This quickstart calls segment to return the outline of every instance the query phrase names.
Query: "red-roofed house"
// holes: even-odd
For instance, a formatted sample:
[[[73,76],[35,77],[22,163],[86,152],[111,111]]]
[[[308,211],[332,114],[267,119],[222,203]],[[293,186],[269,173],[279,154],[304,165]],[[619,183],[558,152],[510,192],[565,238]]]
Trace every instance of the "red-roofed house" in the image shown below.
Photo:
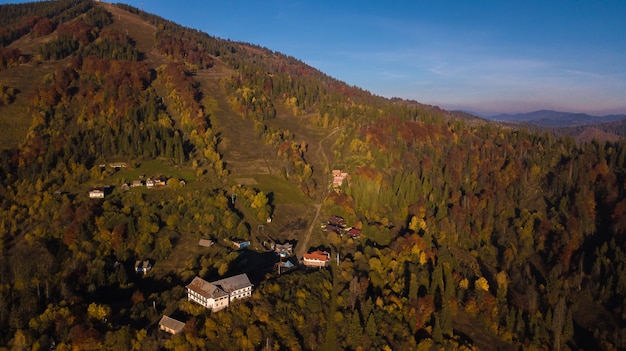
[[[337,189],[338,188],[342,185],[344,180],[349,177],[348,173],[344,172],[340,170],[332,170],[333,182],[333,188]]]
[[[361,233],[361,230],[356,228],[352,228],[348,230],[348,235],[353,238],[357,238],[360,237]]]
[[[330,254],[327,252],[318,250],[313,252],[309,253],[303,255],[303,263],[305,266],[318,267],[324,267],[328,266],[330,259]]]

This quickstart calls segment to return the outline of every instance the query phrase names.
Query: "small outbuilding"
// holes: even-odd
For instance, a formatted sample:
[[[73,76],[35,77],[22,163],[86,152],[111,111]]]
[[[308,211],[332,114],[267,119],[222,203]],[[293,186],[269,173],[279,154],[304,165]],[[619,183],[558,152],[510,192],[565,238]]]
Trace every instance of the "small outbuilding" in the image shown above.
[[[353,238],[357,238],[360,237],[361,233],[361,230],[356,228],[350,228],[347,233],[348,233],[349,236]]]
[[[199,239],[199,243],[198,241],[199,246],[208,247],[212,246],[215,243],[212,240],[208,239]]]
[[[233,246],[237,249],[242,249],[251,245],[249,240],[231,240]]]
[[[135,272],[137,273],[141,273],[146,274],[150,269],[151,271],[152,266],[149,260],[140,261],[138,260],[135,265]]]
[[[164,315],[159,322],[159,328],[171,334],[177,334],[183,331],[185,324],[185,323]]]
[[[283,258],[290,256],[293,254],[293,244],[289,243],[284,243],[286,244],[278,244],[274,245],[274,250],[276,254]]]
[[[105,197],[105,193],[104,188],[94,188],[89,191],[89,197],[92,198],[100,198],[100,199]]]

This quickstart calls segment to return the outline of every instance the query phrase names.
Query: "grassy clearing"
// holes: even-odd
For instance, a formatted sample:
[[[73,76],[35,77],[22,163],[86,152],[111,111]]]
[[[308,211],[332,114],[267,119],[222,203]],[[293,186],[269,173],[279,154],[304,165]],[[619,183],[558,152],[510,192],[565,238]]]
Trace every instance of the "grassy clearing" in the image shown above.
[[[29,100],[40,80],[52,71],[52,68],[45,65],[34,66],[28,65],[24,65],[4,70],[0,70],[0,84],[9,87],[16,88],[18,92],[15,97],[15,101],[6,106],[0,106],[0,129],[2,132],[2,138],[0,138],[0,149],[15,148],[25,139],[28,130],[32,123],[32,113],[29,108]]]
[[[120,9],[111,4],[101,2],[99,4],[112,14],[113,22],[111,29],[117,30],[130,36],[135,41],[136,47],[139,51],[145,54],[148,62],[158,65],[166,62],[159,55],[155,54],[154,47],[157,28],[154,26],[144,21],[138,16]]]
[[[11,105],[0,107],[0,130],[2,130],[2,138],[0,138],[0,149],[16,148],[24,140],[31,123],[28,112],[26,107],[20,105],[12,104]]]
[[[198,245],[198,238],[194,235],[181,235],[174,248],[168,257],[155,263],[152,274],[158,277],[162,277],[171,273],[182,277],[182,273],[188,270],[186,261],[194,257],[198,257],[208,252],[213,248],[208,248]]]
[[[257,184],[251,186],[257,189],[272,197],[273,204],[277,205],[290,204],[300,204],[311,205],[311,199],[307,197],[294,185],[277,176],[266,174],[258,174],[256,175],[244,175],[238,178],[250,178],[256,180]],[[233,179],[233,184],[235,184],[237,178]]]
[[[162,176],[184,180],[189,183],[195,182],[197,179],[196,174],[192,169],[175,167],[169,166],[165,160],[152,160],[148,161],[142,162],[132,168],[130,162],[128,168],[121,168],[117,171],[111,171],[109,167],[106,172],[114,172],[109,176],[104,178],[104,182],[107,182],[111,184],[120,184],[134,180],[144,179],[149,177]]]

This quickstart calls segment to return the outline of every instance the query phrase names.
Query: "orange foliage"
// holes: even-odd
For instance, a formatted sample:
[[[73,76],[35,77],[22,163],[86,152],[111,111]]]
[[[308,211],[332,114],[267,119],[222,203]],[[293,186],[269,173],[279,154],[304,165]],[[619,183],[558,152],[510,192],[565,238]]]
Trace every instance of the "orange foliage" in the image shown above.
[[[395,250],[398,253],[409,253],[413,248],[417,248],[422,251],[429,249],[429,247],[425,240],[419,235],[415,233],[411,233],[398,238],[397,240],[393,242],[391,248]]]
[[[328,200],[332,201],[336,205],[348,210],[352,209],[354,206],[354,202],[352,198],[344,194],[340,194],[335,192],[331,192],[328,196]]]
[[[430,319],[432,314],[435,310],[434,296],[430,295],[426,295],[423,297],[419,297],[416,299],[412,299],[409,303],[410,307],[414,314],[415,324],[418,330],[419,329],[423,328]]]
[[[38,19],[37,23],[34,25],[33,30],[33,34],[37,37],[47,35],[53,32],[54,30],[55,25],[50,19],[46,18],[40,18],[42,19]]]
[[[80,70],[81,74],[85,79],[80,80],[80,95],[88,100],[91,105],[87,108],[90,116],[96,116],[101,111],[115,110],[117,116],[125,116],[129,109],[140,104],[139,100],[142,92],[153,78],[152,73],[148,65],[142,62],[115,60],[107,60],[91,56],[86,58],[81,62],[72,63],[76,70]]]
[[[102,337],[100,333],[94,328],[86,329],[86,327],[80,324],[77,324],[70,329],[69,336],[73,343],[74,348],[79,349],[85,350],[92,349],[98,349],[102,344]]]
[[[131,300],[134,305],[145,301],[145,298],[143,294],[140,290],[136,290],[133,294],[132,293]]]
[[[23,59],[20,50],[15,48],[0,48],[0,68],[4,68],[16,65]]]
[[[565,244],[561,249],[561,251],[558,258],[559,263],[563,266],[563,271],[569,271],[572,256],[574,251],[574,247],[569,244]]]
[[[82,21],[78,20],[74,20],[66,23],[60,24],[57,30],[58,34],[63,35],[68,35],[72,37],[76,40],[82,45],[86,45],[94,39],[94,28],[90,25]]]
[[[70,246],[75,245],[78,234],[79,229],[77,224],[74,222],[72,222],[67,229],[63,237],[63,243],[68,246]]]
[[[159,33],[159,39],[157,45],[161,52],[171,57],[179,59],[181,58],[190,63],[197,66],[201,69],[204,69],[212,67],[214,63],[212,57],[208,54],[206,50],[196,43],[196,42],[164,33]]]
[[[367,166],[361,166],[363,167],[359,167],[356,171],[355,174],[364,178],[368,180],[378,180],[378,181],[382,180],[382,174],[375,169]]]
[[[626,199],[622,199],[619,203],[617,203],[610,218],[614,221],[613,228],[617,234],[622,235],[626,234]]]
[[[111,234],[111,246],[114,248],[119,248],[123,241],[125,233],[126,233],[126,224],[122,223],[115,226]]]

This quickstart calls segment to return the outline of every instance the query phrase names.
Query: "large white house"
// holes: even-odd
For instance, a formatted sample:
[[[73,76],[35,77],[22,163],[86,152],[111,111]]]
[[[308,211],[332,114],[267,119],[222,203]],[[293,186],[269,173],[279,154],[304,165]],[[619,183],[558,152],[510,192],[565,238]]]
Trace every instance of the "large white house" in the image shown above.
[[[330,260],[330,254],[325,251],[316,250],[316,251],[309,253],[303,255],[302,261],[305,266],[316,267],[328,267]]]
[[[188,299],[198,303],[205,307],[214,311],[220,310],[229,306],[232,301],[236,299],[242,299],[251,296],[252,289],[252,285],[246,273],[210,282],[196,276],[188,286],[187,284]]]

